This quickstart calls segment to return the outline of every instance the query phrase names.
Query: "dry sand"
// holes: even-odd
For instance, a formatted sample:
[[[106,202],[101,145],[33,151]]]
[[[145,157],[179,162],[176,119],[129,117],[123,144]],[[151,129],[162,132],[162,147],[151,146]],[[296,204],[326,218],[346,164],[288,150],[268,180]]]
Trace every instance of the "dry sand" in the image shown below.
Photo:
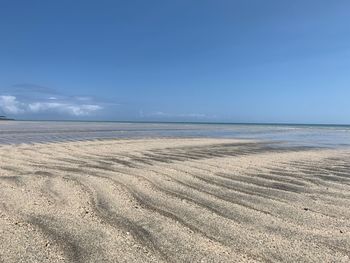
[[[0,262],[272,262],[350,262],[350,151],[284,147],[279,144],[219,139],[138,139],[9,146],[0,146]]]

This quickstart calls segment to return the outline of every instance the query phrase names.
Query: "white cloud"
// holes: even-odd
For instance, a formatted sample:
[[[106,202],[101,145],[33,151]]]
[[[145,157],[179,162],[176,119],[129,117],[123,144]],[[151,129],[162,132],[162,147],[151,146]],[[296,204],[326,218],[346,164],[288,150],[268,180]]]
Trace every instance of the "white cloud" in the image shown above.
[[[155,112],[148,115],[153,116],[166,117],[183,118],[181,117],[195,118],[204,118],[211,117],[205,114],[197,113],[188,113],[172,114],[159,111],[157,112]]]
[[[98,105],[81,105],[65,103],[47,102],[34,102],[36,103],[32,103],[28,104],[28,110],[34,113],[50,111],[55,111],[60,113],[64,113],[75,116],[86,116],[91,114],[91,113],[102,109],[102,107]]]
[[[93,100],[89,97],[76,97],[77,100],[82,101],[90,101]]]
[[[56,103],[56,98],[49,98],[50,102],[44,101],[26,103],[18,101],[15,96],[5,95],[7,96],[0,96],[0,107],[6,114],[10,114],[17,115],[15,114],[36,113],[41,113],[48,112],[66,114],[73,116],[87,116],[103,108],[100,105],[88,104],[82,104],[71,102],[57,102]],[[55,102],[52,102],[53,99]]]
[[[18,102],[15,96],[5,95],[2,96],[0,96],[0,108],[7,114],[19,114],[24,112],[22,103]]]
[[[94,112],[102,109],[102,107],[98,105],[64,105],[62,109],[63,110],[72,115],[79,116],[84,116],[89,115]]]

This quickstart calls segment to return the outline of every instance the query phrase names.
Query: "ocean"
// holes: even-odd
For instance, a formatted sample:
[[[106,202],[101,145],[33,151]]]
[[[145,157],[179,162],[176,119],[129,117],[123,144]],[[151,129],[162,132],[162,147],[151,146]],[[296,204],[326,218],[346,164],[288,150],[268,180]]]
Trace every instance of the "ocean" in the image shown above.
[[[0,121],[0,144],[6,144],[39,143],[73,141],[125,138],[144,138],[167,137],[194,137],[250,139],[284,143],[291,145],[319,147],[350,147],[350,126],[342,125],[317,125],[295,124],[249,124],[189,123],[141,123],[113,122],[92,122],[58,121]]]

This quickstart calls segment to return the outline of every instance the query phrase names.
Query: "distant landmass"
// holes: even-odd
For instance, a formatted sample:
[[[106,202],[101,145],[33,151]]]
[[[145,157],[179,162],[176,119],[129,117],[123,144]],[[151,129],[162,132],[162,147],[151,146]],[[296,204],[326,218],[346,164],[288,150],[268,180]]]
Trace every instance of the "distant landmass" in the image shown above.
[[[0,116],[0,121],[5,120],[13,120],[15,119],[8,118],[5,116]]]

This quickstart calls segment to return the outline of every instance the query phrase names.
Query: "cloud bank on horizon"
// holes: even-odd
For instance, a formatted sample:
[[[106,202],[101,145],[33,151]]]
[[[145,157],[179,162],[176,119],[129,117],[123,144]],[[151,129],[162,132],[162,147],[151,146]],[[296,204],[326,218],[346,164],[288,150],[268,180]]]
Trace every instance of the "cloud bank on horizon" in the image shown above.
[[[130,120],[155,121],[205,121],[218,119],[216,115],[193,112],[186,112],[186,110],[180,113],[171,109],[167,109],[164,111],[158,107],[149,108],[144,111],[139,109],[139,104],[132,101],[121,104],[115,102],[115,99],[98,98],[93,96],[88,96],[81,94],[74,96],[46,86],[28,83],[10,85],[8,88],[0,88],[0,115],[22,119],[26,119],[79,120],[122,120],[126,121]]]
[[[53,113],[65,114],[76,117],[83,116],[87,116],[93,113],[102,109],[102,106],[93,104],[77,104],[73,102],[51,102],[57,98],[51,97],[47,99],[51,101],[39,101],[30,103],[26,102],[19,101],[16,96],[8,95],[0,95],[0,107],[2,111],[6,114],[15,115],[20,115],[40,113]]]
[[[101,111],[104,107],[89,97],[72,97],[61,94],[53,89],[38,85],[30,84],[17,84],[6,90],[0,91],[0,112],[7,115],[14,116],[26,116],[45,115],[54,116],[56,115],[70,117],[83,117],[90,116],[99,111]]]

